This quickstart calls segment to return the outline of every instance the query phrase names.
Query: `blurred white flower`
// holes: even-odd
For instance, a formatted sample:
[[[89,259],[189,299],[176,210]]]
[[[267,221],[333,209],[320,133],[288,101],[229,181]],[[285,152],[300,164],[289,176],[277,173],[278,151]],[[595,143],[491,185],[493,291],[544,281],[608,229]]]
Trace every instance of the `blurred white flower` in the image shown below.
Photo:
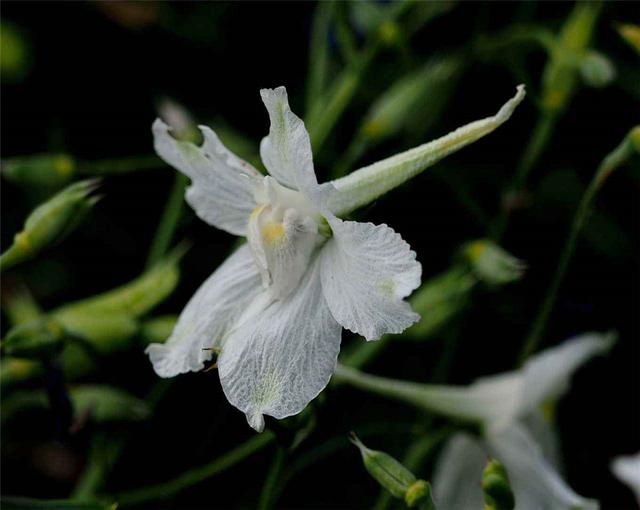
[[[169,127],[158,118],[153,125],[155,148],[160,157],[192,179],[185,198],[201,219],[218,228],[249,239],[206,280],[184,309],[172,335],[165,344],[153,344],[146,348],[156,372],[164,378],[202,369],[214,350],[220,352],[217,363],[222,387],[229,401],[246,414],[249,424],[260,432],[264,427],[264,414],[280,419],[298,413],[327,385],[336,364],[343,327],[374,341],[386,333],[400,333],[420,318],[403,299],[420,285],[421,267],[407,243],[388,226],[340,220],[327,208],[328,200],[336,191],[332,184],[319,185],[315,175],[309,136],[302,121],[290,110],[285,87],[260,91],[271,121],[270,132],[260,145],[260,155],[270,175],[264,176],[226,149],[212,130],[201,126],[204,141],[201,147],[172,138]]]
[[[428,400],[431,408],[451,416],[480,423],[482,427],[482,440],[467,434],[457,434],[446,445],[437,464],[433,485],[435,502],[440,510],[465,510],[471,508],[483,508],[483,496],[481,486],[482,471],[489,456],[495,457],[506,467],[515,497],[517,510],[564,509],[598,509],[598,502],[581,497],[568,487],[558,473],[552,425],[544,415],[543,408],[550,405],[567,390],[572,373],[593,356],[608,349],[613,340],[609,337],[593,333],[582,335],[531,358],[522,369],[480,379],[473,384],[465,388],[452,386],[430,387]]]
[[[632,490],[640,506],[640,452],[634,455],[616,457],[611,464],[611,469],[615,476]]]

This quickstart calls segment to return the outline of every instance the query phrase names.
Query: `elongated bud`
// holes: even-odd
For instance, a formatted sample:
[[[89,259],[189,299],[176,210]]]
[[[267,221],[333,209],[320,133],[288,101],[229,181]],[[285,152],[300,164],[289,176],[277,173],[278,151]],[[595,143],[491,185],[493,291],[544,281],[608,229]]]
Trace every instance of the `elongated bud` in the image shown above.
[[[76,227],[96,202],[98,198],[89,196],[91,192],[95,190],[98,184],[97,180],[86,180],[69,186],[39,206],[28,216],[22,231],[15,235],[13,245],[0,256],[0,267],[3,271],[23,261],[34,257],[43,249],[60,241]]]
[[[564,109],[573,93],[577,82],[578,64],[585,54],[589,46],[600,10],[600,6],[595,2],[577,3],[564,25],[553,49],[551,57],[544,71],[543,78],[543,90],[541,104],[546,111],[553,113]]]
[[[331,182],[339,192],[333,194],[329,201],[329,208],[338,216],[342,216],[373,201],[384,194],[404,183],[447,156],[485,136],[507,121],[525,96],[524,85],[519,85],[515,96],[504,104],[495,115],[463,126],[440,138],[357,170],[346,176]]]
[[[513,256],[491,241],[486,239],[480,239],[465,244],[463,247],[463,253],[465,257],[470,264],[475,274],[482,280],[491,285],[501,285],[518,280],[522,277],[526,269],[526,264],[522,261]]]
[[[19,184],[29,186],[37,186],[57,188],[66,184],[76,176],[78,171],[77,164],[73,157],[67,154],[62,153],[58,154],[42,154],[10,158],[2,161],[2,175],[9,181]]]
[[[199,145],[202,140],[202,136],[192,116],[184,106],[177,102],[168,98],[164,98],[161,102],[158,108],[158,113],[165,123],[171,127],[171,132],[178,140],[190,142]]]
[[[484,469],[482,479],[482,488],[486,505],[485,510],[512,510],[515,506],[515,498],[511,488],[508,475],[503,465],[494,459],[490,459]]]
[[[391,456],[383,452],[369,449],[352,433],[350,437],[351,442],[360,450],[364,465],[370,475],[396,498],[403,499],[409,508],[419,505],[423,508],[435,509],[431,495],[431,489],[429,483],[423,480],[416,479],[412,472]]]
[[[76,416],[89,413],[95,422],[132,421],[140,421],[146,419],[150,414],[150,407],[146,402],[118,388],[106,385],[79,385],[71,388],[70,393]]]
[[[617,27],[617,30],[620,36],[640,55],[640,25],[635,24],[622,24]]]
[[[64,342],[65,334],[63,327],[57,322],[51,319],[40,319],[25,324],[21,324],[11,329],[1,343],[3,355],[13,356],[21,358],[47,358],[61,351]]]

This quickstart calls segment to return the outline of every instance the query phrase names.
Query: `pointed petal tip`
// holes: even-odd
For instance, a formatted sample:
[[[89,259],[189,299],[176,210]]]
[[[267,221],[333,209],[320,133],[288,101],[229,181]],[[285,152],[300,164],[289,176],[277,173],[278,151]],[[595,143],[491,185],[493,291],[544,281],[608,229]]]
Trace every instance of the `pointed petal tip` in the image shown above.
[[[252,415],[247,414],[247,420],[249,424],[256,432],[260,433],[264,431],[265,423],[263,414],[260,412],[255,412],[251,414]]]

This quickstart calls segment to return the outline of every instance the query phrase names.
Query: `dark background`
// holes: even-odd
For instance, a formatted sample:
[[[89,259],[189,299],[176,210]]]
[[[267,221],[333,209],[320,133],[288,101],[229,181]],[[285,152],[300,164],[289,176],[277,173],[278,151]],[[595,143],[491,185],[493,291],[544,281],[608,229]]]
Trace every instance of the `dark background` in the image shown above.
[[[124,21],[113,3],[3,2],[2,19],[22,29],[31,49],[31,67],[24,80],[2,83],[2,158],[60,150],[88,160],[152,153],[151,126],[159,99],[167,95],[184,104],[201,123],[222,118],[257,144],[269,127],[258,92],[261,87],[287,86],[293,110],[302,116],[310,26],[315,3],[148,3],[143,21]],[[604,508],[631,507],[630,492],[610,476],[610,458],[640,450],[640,392],[638,326],[638,167],[616,172],[598,196],[596,208],[614,224],[617,243],[602,245],[603,236],[593,229],[581,239],[545,336],[548,346],[579,332],[617,330],[620,339],[608,357],[593,361],[575,377],[571,392],[560,404],[559,417],[569,485],[580,494],[601,499]],[[579,197],[602,159],[638,120],[638,96],[616,82],[604,89],[581,87],[529,181],[534,201],[511,222],[503,247],[529,264],[524,280],[497,291],[479,290],[469,311],[452,329],[459,343],[449,382],[465,383],[478,376],[511,368],[553,273]],[[491,216],[499,212],[500,193],[511,176],[533,128],[545,53],[531,50],[524,61],[529,96],[506,125],[492,135],[454,155],[366,211],[368,221],[391,224],[416,250],[426,279],[446,269],[461,242],[486,235],[484,227],[456,200],[446,173],[457,174]],[[102,200],[82,227],[47,256],[20,268],[20,274],[45,309],[107,289],[140,274],[175,174],[171,168],[165,167],[104,179]],[[153,419],[128,431],[133,436],[106,486],[113,492],[169,479],[187,469],[207,462],[253,435],[242,414],[225,402],[215,372],[182,376],[174,381]],[[366,109],[397,75],[438,52],[464,48],[475,31],[495,32],[522,18],[556,30],[571,10],[571,3],[516,4],[461,3],[411,38],[412,62],[406,62],[390,49],[381,53],[347,113],[315,160],[320,178],[347,144]],[[384,431],[366,442],[399,457],[416,435],[410,424],[422,419],[412,408],[346,388],[330,389],[315,403],[318,425],[298,454],[302,455],[328,440],[376,423]],[[379,490],[362,467],[355,448],[345,446],[332,455],[320,458],[288,484],[276,506],[290,508],[370,508]],[[68,496],[75,475],[55,479],[39,467],[53,434],[50,416],[3,430],[2,493],[47,498]],[[517,80],[504,61],[470,64],[441,117],[425,140],[494,113],[514,91]],[[271,447],[238,466],[171,499],[152,505],[161,508],[253,508],[275,449]],[[176,237],[194,242],[184,260],[180,287],[158,311],[177,313],[197,287],[227,255],[234,238],[202,223],[186,207]],[[427,381],[443,348],[445,334],[427,343],[396,342],[367,370],[376,374]],[[157,379],[143,353],[139,351],[108,359],[90,379],[112,383],[143,396]],[[636,5],[606,3],[596,33],[596,46],[624,68],[638,65],[638,58],[613,29],[616,22],[632,21]],[[6,247],[37,199],[31,191],[2,180],[2,242]],[[367,163],[412,146],[400,137],[368,152],[360,163]],[[85,436],[68,444],[73,465],[81,465],[87,448]],[[344,332],[343,345],[359,341]]]

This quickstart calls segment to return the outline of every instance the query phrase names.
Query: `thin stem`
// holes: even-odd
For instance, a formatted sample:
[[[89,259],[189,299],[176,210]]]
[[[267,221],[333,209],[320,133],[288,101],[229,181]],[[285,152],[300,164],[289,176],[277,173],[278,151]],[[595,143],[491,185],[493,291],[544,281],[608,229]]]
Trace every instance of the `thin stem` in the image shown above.
[[[536,349],[544,332],[554,306],[558,292],[576,247],[576,243],[583,227],[591,213],[596,195],[612,172],[629,159],[636,151],[632,137],[640,132],[640,126],[635,128],[630,133],[602,162],[582,198],[575,215],[568,238],[563,248],[557,268],[544,300],[520,355],[520,363],[524,362]]]
[[[507,192],[509,196],[506,200],[518,200],[526,185],[528,176],[537,163],[554,131],[558,116],[553,112],[543,111],[538,119],[536,126],[517,168],[513,181]],[[501,212],[492,236],[494,240],[499,241],[505,233],[513,206],[507,202],[502,204]]]
[[[167,251],[169,247],[181,213],[185,188],[189,179],[184,174],[177,172],[174,181],[169,197],[168,201],[157,229],[152,244],[148,257],[146,267],[151,267],[158,262]]]
[[[259,510],[268,510],[274,507],[279,491],[279,482],[284,466],[286,455],[286,450],[282,447],[278,447],[263,486],[259,501]]]
[[[118,494],[113,498],[122,506],[133,505],[169,497],[174,495],[192,486],[202,482],[222,472],[238,463],[270,444],[274,439],[274,435],[270,432],[265,432],[253,437],[244,443],[206,465],[188,471],[170,481]]]

